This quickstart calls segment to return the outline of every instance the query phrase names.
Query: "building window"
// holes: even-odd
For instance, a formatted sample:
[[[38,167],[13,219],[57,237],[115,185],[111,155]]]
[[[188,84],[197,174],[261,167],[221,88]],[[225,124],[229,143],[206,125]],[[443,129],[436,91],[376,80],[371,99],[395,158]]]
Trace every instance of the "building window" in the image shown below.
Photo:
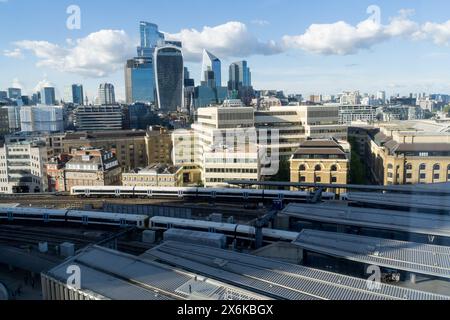
[[[337,177],[332,177],[332,183],[337,183]]]
[[[306,171],[306,166],[304,165],[300,165],[299,170],[300,171]]]
[[[407,173],[406,176],[407,179],[412,179],[412,173]]]
[[[316,177],[315,180],[316,183],[320,183],[321,181],[321,177]]]
[[[420,166],[420,170],[426,170],[426,166],[427,168],[426,164],[421,164]]]
[[[315,167],[315,171],[319,172],[323,170],[322,169],[321,165],[316,165]]]
[[[439,164],[435,164],[433,167],[434,172],[435,171],[439,171],[440,169],[440,165]]]
[[[426,174],[425,173],[421,173],[420,175],[420,179],[423,180],[427,179],[426,178]]]
[[[407,164],[405,168],[407,169],[405,170],[410,170],[408,171],[413,170],[413,168],[412,164]]]
[[[303,183],[306,182],[306,177],[304,176],[300,176],[299,179],[299,181]]]
[[[387,166],[388,170],[393,170],[393,166],[394,165],[390,164]]]
[[[333,172],[339,171],[337,169],[337,166],[336,165],[332,165],[330,170]]]
[[[438,173],[433,175],[433,179],[438,180],[440,179],[440,174]]]

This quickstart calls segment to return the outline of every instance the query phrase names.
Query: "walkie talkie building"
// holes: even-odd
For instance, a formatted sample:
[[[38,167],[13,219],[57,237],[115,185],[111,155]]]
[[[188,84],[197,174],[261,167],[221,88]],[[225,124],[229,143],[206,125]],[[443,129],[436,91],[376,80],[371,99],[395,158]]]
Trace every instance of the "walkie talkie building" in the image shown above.
[[[177,110],[183,108],[184,100],[183,84],[184,80],[184,70],[183,57],[181,49],[175,46],[168,46],[156,47],[154,55],[156,81],[157,101],[159,109],[163,112],[172,112]]]

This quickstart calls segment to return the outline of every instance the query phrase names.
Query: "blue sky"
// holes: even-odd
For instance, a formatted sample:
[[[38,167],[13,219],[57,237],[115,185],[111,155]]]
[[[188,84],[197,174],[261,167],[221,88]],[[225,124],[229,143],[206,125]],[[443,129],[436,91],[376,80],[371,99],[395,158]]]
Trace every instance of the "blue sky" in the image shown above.
[[[44,84],[55,85],[61,96],[65,86],[74,83],[83,83],[90,98],[94,97],[99,83],[108,81],[115,84],[118,98],[124,96],[123,64],[126,58],[132,56],[138,40],[138,22],[142,20],[154,22],[171,38],[178,38],[184,40],[186,63],[197,82],[200,77],[199,53],[204,46],[222,59],[225,85],[228,63],[246,58],[252,70],[255,89],[275,89],[307,95],[314,93],[334,94],[344,90],[360,90],[364,92],[386,91],[390,94],[416,92],[435,92],[450,93],[450,77],[448,69],[450,62],[450,3],[445,0],[409,1],[321,0],[310,1],[292,0],[231,0],[223,1],[183,0],[149,1],[135,0],[122,1],[102,0],[89,1],[79,0],[0,0],[0,90],[9,87],[13,84],[22,86],[27,94]],[[81,30],[69,30],[66,26],[67,6],[77,4],[81,10]],[[371,18],[366,9],[372,4],[380,7],[381,19],[380,24],[361,23]]]

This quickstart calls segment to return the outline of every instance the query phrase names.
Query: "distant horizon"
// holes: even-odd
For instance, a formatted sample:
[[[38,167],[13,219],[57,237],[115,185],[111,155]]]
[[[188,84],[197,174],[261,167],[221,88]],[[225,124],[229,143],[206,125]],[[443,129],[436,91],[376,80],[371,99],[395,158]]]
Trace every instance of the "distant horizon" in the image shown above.
[[[162,3],[150,3],[134,0],[126,2],[115,2],[114,6],[107,6],[104,0],[92,2],[79,0],[77,4],[80,11],[80,29],[66,27],[74,12],[69,1],[50,1],[5,0],[0,2],[0,36],[3,40],[0,46],[0,64],[2,71],[0,91],[16,86],[30,96],[44,86],[55,87],[57,100],[64,99],[64,89],[73,84],[82,84],[86,95],[92,103],[96,97],[99,83],[109,82],[115,86],[116,100],[125,101],[123,69],[127,60],[136,56],[140,20],[155,23],[168,39],[182,40],[186,65],[196,85],[200,84],[202,50],[206,49],[222,61],[222,85],[226,86],[228,79],[228,66],[234,61],[247,60],[251,70],[253,86],[256,90],[277,90],[289,94],[301,94],[306,98],[313,94],[336,95],[344,91],[358,91],[370,94],[385,90],[387,96],[407,96],[411,93],[450,94],[450,79],[446,66],[450,65],[450,21],[446,13],[450,8],[450,3],[440,0],[411,2],[406,0],[392,1],[361,1],[349,0],[344,7],[336,1],[320,0],[313,3],[287,0],[237,1],[217,2],[213,11],[206,0],[198,0],[192,5],[179,0]],[[17,11],[28,18],[18,25],[15,17]],[[139,12],[152,12],[147,16],[142,16]]]

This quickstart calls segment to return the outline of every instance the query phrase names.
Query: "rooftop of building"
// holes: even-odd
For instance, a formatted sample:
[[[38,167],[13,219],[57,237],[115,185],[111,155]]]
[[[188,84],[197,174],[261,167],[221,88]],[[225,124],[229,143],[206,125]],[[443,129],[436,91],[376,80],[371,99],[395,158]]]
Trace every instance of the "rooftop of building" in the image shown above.
[[[150,175],[156,175],[169,174],[171,175],[176,173],[183,167],[165,164],[155,163],[156,164],[152,164],[145,168],[138,168],[134,169],[131,173],[130,171],[129,174]]]
[[[106,139],[113,139],[128,138],[141,137],[145,137],[147,131],[141,130],[116,130],[112,131],[105,131],[85,132],[87,131],[79,132],[73,132],[67,133],[65,137],[65,141],[69,140],[73,140]]]
[[[68,267],[75,265],[81,269],[81,287],[80,291],[95,299],[130,300],[190,300],[194,299],[217,300],[225,300],[231,297],[252,300],[268,299],[267,295],[254,293],[249,290],[243,289],[187,271],[182,270],[142,258],[97,246],[92,246],[83,250],[76,256],[45,273],[46,277],[57,280],[62,283],[66,283],[70,275],[66,272]]]
[[[270,259],[216,248],[175,242],[165,242],[161,245],[140,256],[145,259],[153,260],[197,273],[207,277],[215,278],[222,282],[237,286],[247,290],[266,295],[274,299],[303,300],[395,300],[449,299],[449,297],[408,289],[396,287],[386,284],[381,284],[380,290],[370,290],[365,279],[361,279]]]
[[[296,150],[293,156],[293,159],[301,158],[305,155],[321,155],[328,156],[333,155],[343,159],[347,158],[346,157],[346,151],[341,143],[334,139],[311,139],[301,143],[300,147]]]

